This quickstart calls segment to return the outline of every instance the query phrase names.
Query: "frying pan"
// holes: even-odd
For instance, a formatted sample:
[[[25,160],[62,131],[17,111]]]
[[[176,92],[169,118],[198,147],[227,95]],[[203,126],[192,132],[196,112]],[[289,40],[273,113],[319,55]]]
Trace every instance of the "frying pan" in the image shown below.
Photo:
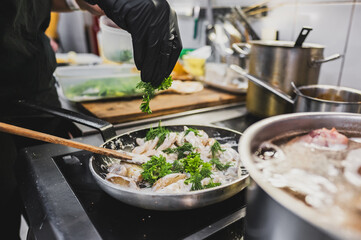
[[[94,153],[89,162],[90,171],[98,185],[108,194],[122,202],[138,207],[153,210],[157,210],[170,211],[192,209],[207,206],[224,200],[233,196],[245,188],[249,183],[249,176],[247,171],[242,167],[239,172],[239,178],[231,183],[212,188],[184,193],[169,194],[138,191],[119,186],[110,182],[105,179],[108,164],[115,160],[110,157]],[[86,125],[95,128],[100,131],[105,142],[100,147],[116,150],[122,149],[128,152],[132,147],[136,146],[136,138],[144,138],[150,128],[145,128],[122,134],[117,136],[111,123],[83,114],[74,112],[64,109],[41,105],[32,102],[20,101],[18,104],[25,107],[34,109]],[[189,127],[205,131],[210,138],[215,138],[222,144],[226,143],[231,143],[233,148],[237,151],[238,140],[242,136],[239,132],[224,128],[212,126],[196,125],[186,125]],[[162,125],[172,131],[184,131],[184,125]]]

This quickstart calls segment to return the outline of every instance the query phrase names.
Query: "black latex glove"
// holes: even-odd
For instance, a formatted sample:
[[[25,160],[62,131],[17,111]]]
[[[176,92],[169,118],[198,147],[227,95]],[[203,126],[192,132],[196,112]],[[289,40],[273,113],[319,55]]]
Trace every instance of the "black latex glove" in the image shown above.
[[[141,72],[141,79],[145,82],[150,82],[155,87],[159,86],[164,79],[169,76],[172,71],[182,49],[182,45],[178,27],[177,18],[176,14],[170,7],[166,0],[96,0],[95,2],[103,9],[107,16],[111,19],[120,27],[128,31],[132,36],[134,58],[136,66]]]

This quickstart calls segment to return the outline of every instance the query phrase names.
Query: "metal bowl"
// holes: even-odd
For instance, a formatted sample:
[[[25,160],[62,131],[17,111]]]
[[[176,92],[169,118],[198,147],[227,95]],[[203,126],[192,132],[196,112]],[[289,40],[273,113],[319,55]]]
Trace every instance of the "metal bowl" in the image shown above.
[[[301,201],[288,194],[282,190],[271,185],[263,174],[256,166],[254,160],[253,155],[262,142],[272,139],[276,136],[288,135],[293,133],[308,132],[312,130],[325,127],[330,129],[334,127],[340,131],[352,131],[361,134],[361,114],[345,113],[318,112],[314,113],[298,113],[286,114],[267,118],[250,126],[244,133],[240,140],[239,151],[243,162],[251,177],[261,189],[263,189],[273,202],[274,201],[284,207],[279,211],[288,211],[294,218],[287,220],[287,230],[301,228],[303,226],[292,226],[292,222],[297,218],[303,219],[305,224],[309,224],[318,229],[318,231],[323,232],[333,239],[361,239],[361,233],[351,229],[347,229],[338,225],[326,216],[322,215],[314,209],[307,206]],[[283,220],[274,215],[273,217],[268,218],[276,225]],[[275,232],[270,232],[267,239],[273,239]],[[304,238],[298,238],[295,234],[292,239],[306,239]]]
[[[249,176],[245,170],[240,178],[228,184],[208,189],[176,194],[164,194],[149,192],[142,192],[122,187],[105,180],[105,175],[108,173],[106,167],[111,159],[100,155],[94,155],[90,161],[90,169],[94,178],[100,187],[111,196],[127,204],[146,209],[167,211],[193,209],[210,205],[225,200],[243,190],[249,183]],[[239,132],[233,131],[228,129],[211,126],[186,125],[189,127],[205,131],[211,138],[215,138],[222,144],[228,142],[234,143],[234,149],[237,150],[238,141],[241,135]],[[120,143],[124,146],[135,145],[135,138],[144,137],[150,128],[146,128],[123,134],[116,137],[104,143],[101,147],[120,149]],[[183,131],[184,125],[174,125],[170,126],[164,126],[171,130],[179,132]]]

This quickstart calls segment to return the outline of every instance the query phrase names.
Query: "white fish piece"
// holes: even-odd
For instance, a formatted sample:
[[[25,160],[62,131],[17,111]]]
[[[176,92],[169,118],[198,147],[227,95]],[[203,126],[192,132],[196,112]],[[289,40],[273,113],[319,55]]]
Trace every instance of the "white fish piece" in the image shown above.
[[[185,174],[177,173],[174,173],[167,175],[157,180],[153,185],[152,189],[153,191],[157,191],[166,187],[171,184],[183,179],[186,179],[187,176]]]
[[[133,179],[136,182],[140,182],[142,179],[141,173],[143,172],[143,168],[139,166],[134,164],[125,163],[119,162],[121,163],[117,163],[110,166],[108,170],[110,174],[115,174],[113,175],[121,176]]]
[[[185,141],[191,143],[193,147],[203,149],[201,148],[205,148],[204,147],[203,143],[201,139],[195,135],[195,133],[191,131],[192,132],[190,132],[184,137]]]
[[[241,163],[239,155],[237,151],[231,148],[225,148],[221,147],[226,151],[220,153],[219,158],[220,162],[224,164],[228,163],[232,162],[231,163],[237,167],[239,167],[240,161]]]
[[[177,133],[176,143],[178,146],[182,146],[184,143],[185,142],[184,137],[186,129],[182,132]]]
[[[165,150],[166,149],[170,147],[175,143],[177,138],[177,134],[174,132],[172,132],[168,134],[164,141],[157,149],[159,151]]]
[[[158,142],[159,138],[157,137],[156,136],[153,140],[145,141],[144,144],[136,147],[132,150],[132,153],[140,154],[144,154],[143,153],[148,151],[154,149]]]
[[[144,139],[146,138],[136,138],[136,142],[138,146],[144,145],[146,140]]]
[[[184,183],[185,179],[182,179],[165,187],[156,191],[156,192],[161,193],[183,193],[188,192],[191,190],[192,184],[186,184]]]
[[[127,175],[127,171],[128,171],[126,167],[122,164],[118,163],[114,163],[116,164],[112,164],[109,168],[108,170],[110,174],[111,173],[118,175],[125,176]]]
[[[199,130],[199,135],[200,135],[199,137],[203,145],[206,146],[208,144],[209,138],[208,134],[204,131],[203,130]]]
[[[127,188],[139,190],[139,188],[134,180],[131,178],[126,177],[117,175],[112,173],[108,173],[106,177],[106,180],[113,183]]]

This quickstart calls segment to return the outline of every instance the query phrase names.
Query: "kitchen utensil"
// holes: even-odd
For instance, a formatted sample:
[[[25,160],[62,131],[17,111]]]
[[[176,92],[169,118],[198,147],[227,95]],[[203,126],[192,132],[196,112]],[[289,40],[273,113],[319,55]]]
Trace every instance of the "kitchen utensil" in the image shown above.
[[[98,154],[94,154],[89,163],[90,170],[94,178],[100,187],[111,196],[125,203],[142,208],[148,209],[169,211],[191,209],[205,206],[222,201],[230,197],[243,190],[249,183],[248,172],[240,170],[240,178],[227,184],[212,188],[185,193],[175,194],[167,194],[148,192],[142,192],[122,187],[109,182],[105,178],[107,170],[104,166],[113,161],[111,158]],[[40,105],[24,101],[20,101],[18,105],[32,108],[64,118],[94,127],[101,131],[105,142],[99,147],[118,150],[124,147],[136,144],[136,138],[143,138],[149,130],[148,128],[133,131],[117,136],[111,124],[99,119],[94,118],[83,114],[77,113],[63,109]],[[236,144],[241,135],[239,132],[224,128],[209,126],[194,125],[189,127],[205,131],[210,138],[215,138],[222,144],[228,142]],[[172,126],[163,126],[173,131],[184,131],[184,125],[174,125]]]
[[[291,81],[291,85],[294,89],[296,96],[294,99],[289,95],[278,89],[265,81],[259,79],[247,73],[241,68],[232,64],[230,68],[245,77],[246,77],[252,82],[264,88],[292,105],[293,105],[293,112],[344,112],[361,113],[361,91],[355,89],[328,85],[309,85],[298,87]]]
[[[123,162],[140,165],[143,163],[132,161],[132,157],[124,153],[109,149],[105,148],[98,147],[70,140],[52,135],[39,132],[8,124],[0,122],[0,131],[21,136],[30,138],[51,143],[64,145],[67,146],[92,152],[98,154],[115,158],[119,159]]]
[[[312,29],[311,27],[303,27],[300,32],[297,39],[296,39],[294,47],[302,47],[302,45],[309,33]]]
[[[260,38],[256,32],[254,30],[250,24],[246,16],[243,11],[240,7],[233,7],[234,11],[242,22],[244,23],[245,27],[251,36],[252,38],[252,40],[260,40]]]
[[[290,83],[293,82],[298,86],[317,84],[320,70],[321,64],[330,61],[340,58],[339,54],[332,55],[326,58],[323,57],[324,46],[316,44],[307,43],[303,43],[301,47],[294,47],[295,43],[290,41],[250,41],[249,43],[251,46],[249,56],[248,54],[249,62],[248,73],[253,76],[264,81],[281,90],[286,94],[291,95],[293,91],[292,87]],[[285,113],[292,112],[292,105],[280,98],[272,94],[262,87],[250,82],[247,91],[247,99],[246,103],[247,109],[251,114],[261,117],[267,117]]]
[[[253,200],[248,202],[246,220],[248,229],[252,230],[253,239],[279,239],[281,234],[282,239],[360,239],[361,235],[360,230],[351,229],[344,226],[340,226],[340,222],[343,218],[336,218],[331,217],[325,212],[321,212],[308,206],[300,199],[293,197],[280,188],[273,187],[265,176],[257,167],[253,157],[260,144],[276,137],[287,136],[293,133],[304,133],[321,128],[335,128],[339,131],[351,132],[361,135],[361,115],[349,113],[318,113],[299,113],[285,114],[264,119],[252,125],[245,131],[240,140],[239,147],[239,151],[247,169],[255,183],[252,188],[248,188],[247,194]],[[255,214],[259,217],[255,219],[250,218]]]

